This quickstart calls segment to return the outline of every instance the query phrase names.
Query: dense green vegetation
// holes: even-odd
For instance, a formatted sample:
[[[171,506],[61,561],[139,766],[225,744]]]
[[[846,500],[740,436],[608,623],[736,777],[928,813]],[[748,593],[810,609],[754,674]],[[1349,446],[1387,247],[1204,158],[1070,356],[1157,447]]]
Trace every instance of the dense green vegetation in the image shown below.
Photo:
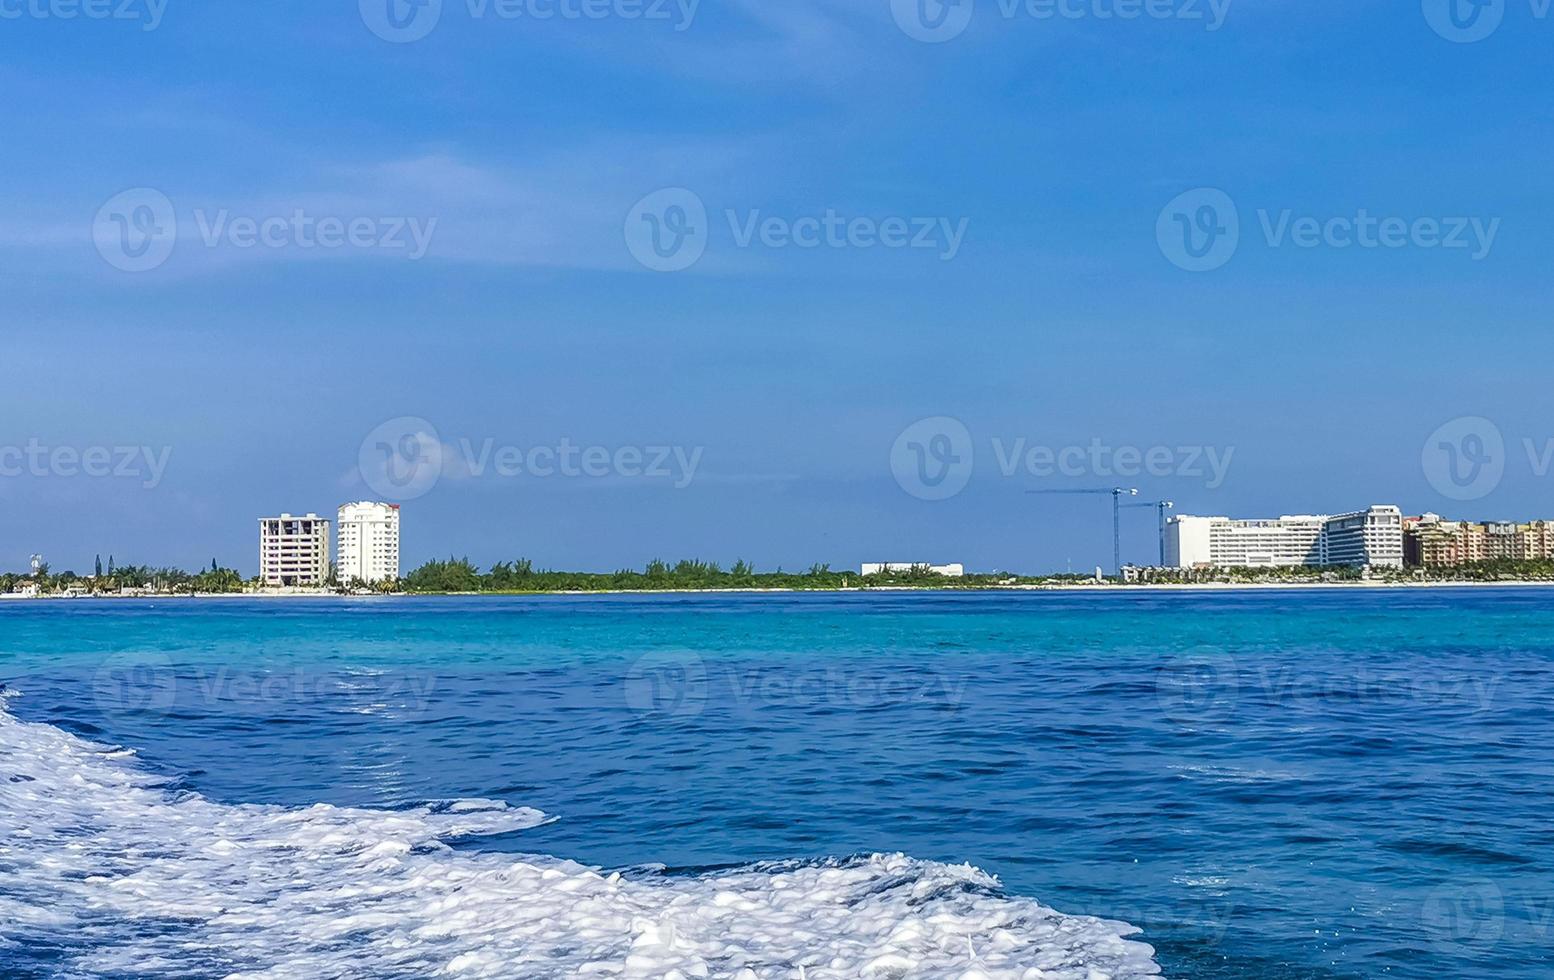
[[[537,570],[529,560],[500,562],[483,572],[465,557],[426,562],[396,582],[328,584],[341,592],[416,593],[532,593],[637,591],[746,590],[815,590],[897,588],[976,590],[1015,586],[1054,586],[1093,582],[1093,576],[1073,574],[1032,577],[999,572],[950,578],[934,574],[926,566],[867,576],[818,564],[803,572],[759,571],[743,560],[726,569],[715,563],[687,560],[672,564],[654,560],[645,569],[598,573]],[[1493,560],[1449,568],[1360,571],[1352,568],[1287,567],[1252,569],[1139,569],[1137,581],[1148,584],[1299,584],[1329,582],[1475,582],[1554,581],[1554,561]],[[92,577],[69,571],[54,573],[46,564],[35,574],[0,573],[0,594],[35,586],[42,595],[195,594],[239,593],[259,590],[259,583],[215,563],[199,572],[144,566],[115,567],[111,557],[105,569],[100,560]]]
[[[1361,569],[1343,567],[1281,566],[1261,568],[1230,568],[1196,569],[1154,568],[1140,569],[1138,581],[1151,584],[1265,584],[1282,583],[1297,584],[1352,581],[1360,581],[1364,575]]]
[[[1544,560],[1527,561],[1503,559],[1495,559],[1446,568],[1428,569],[1410,569],[1404,574],[1411,575],[1418,572],[1426,572],[1430,581],[1468,581],[1481,582],[1504,581],[1554,581],[1554,561]]]
[[[529,560],[497,563],[484,573],[466,559],[451,558],[429,562],[404,576],[399,584],[404,591],[422,593],[460,592],[467,593],[594,592],[632,590],[828,589],[885,587],[977,589],[1058,579],[1030,579],[999,572],[948,579],[919,566],[908,571],[867,576],[853,572],[832,570],[828,565],[816,565],[803,572],[758,572],[748,563],[740,560],[727,570],[715,563],[687,560],[671,565],[661,561],[651,562],[644,571],[622,570],[610,574],[537,570]]]
[[[147,566],[132,566],[116,567],[111,556],[105,569],[99,558],[93,576],[81,576],[73,571],[53,572],[45,563],[36,575],[10,573],[0,574],[0,594],[16,591],[18,586],[35,585],[40,594],[73,594],[102,595],[119,594],[127,590],[181,594],[204,593],[236,593],[245,590],[245,580],[237,571],[220,567],[214,559],[210,568],[194,573],[174,568],[155,568]]]
[[[1165,569],[1153,568],[1140,570],[1140,582],[1163,584],[1207,584],[1211,583],[1252,584],[1377,581],[1388,582],[1491,582],[1554,581],[1554,561],[1521,561],[1505,559],[1470,563],[1457,566],[1436,568],[1373,569],[1368,571],[1357,568],[1296,566],[1269,568],[1191,569]]]

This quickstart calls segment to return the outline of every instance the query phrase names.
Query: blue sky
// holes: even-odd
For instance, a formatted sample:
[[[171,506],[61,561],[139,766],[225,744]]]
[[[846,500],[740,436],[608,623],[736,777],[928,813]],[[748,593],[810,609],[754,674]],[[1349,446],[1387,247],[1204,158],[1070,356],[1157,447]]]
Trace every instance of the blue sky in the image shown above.
[[[126,562],[256,566],[256,518],[277,512],[332,512],[342,501],[382,496],[359,462],[368,435],[396,418],[423,419],[434,430],[441,478],[405,505],[405,561],[465,553],[481,563],[527,555],[544,566],[608,569],[689,555],[765,568],[877,560],[962,561],[976,568],[1061,569],[1110,561],[1104,500],[1024,491],[1127,484],[1189,512],[1247,516],[1357,508],[1376,501],[1458,517],[1554,517],[1554,102],[1547,96],[1554,20],[1533,0],[1498,0],[1495,30],[1481,40],[1432,29],[1437,5],[1155,1],[1168,16],[1108,17],[1116,0],[1070,2],[1066,17],[975,1],[965,31],[924,44],[903,29],[889,0],[708,1],[631,19],[629,0],[599,2],[603,17],[534,19],[536,0],[505,9],[448,0],[420,40],[385,41],[367,26],[389,0],[278,2],[262,6],[116,0],[131,19],[64,16],[70,0],[7,0],[0,19],[0,569],[41,550],[57,568],[88,570],[97,552]],[[640,262],[643,200],[669,187],[707,213],[697,261],[679,272]],[[942,500],[901,470],[920,419],[955,419],[965,486]],[[1170,229],[1193,222],[1208,188],[1232,203],[1240,237],[1223,265],[1189,272]],[[1436,432],[1490,438],[1499,473],[1468,488],[1443,481]],[[928,247],[796,245],[806,220],[831,216],[878,234],[893,218]],[[145,448],[166,466],[90,476],[55,453]],[[113,261],[115,214],[139,235],[144,226],[172,250],[144,272]],[[535,448],[594,447],[611,455],[602,475],[532,472]],[[277,218],[366,222],[359,244],[309,246]],[[695,474],[639,474],[614,454],[678,447]],[[1088,455],[1065,473],[1008,464],[1014,449],[1082,447]],[[1088,448],[1165,451],[1137,477],[1102,472]],[[1361,213],[1406,229],[1397,248],[1352,245]],[[1127,558],[1154,555],[1153,515],[1131,510],[1125,528]],[[272,223],[274,242],[243,245],[243,219]],[[177,227],[134,224],[165,200]],[[510,447],[523,473],[497,474],[493,452]],[[30,447],[49,453],[41,467],[4,452]],[[1228,456],[1220,479],[1192,460]],[[430,230],[423,255],[405,228]]]

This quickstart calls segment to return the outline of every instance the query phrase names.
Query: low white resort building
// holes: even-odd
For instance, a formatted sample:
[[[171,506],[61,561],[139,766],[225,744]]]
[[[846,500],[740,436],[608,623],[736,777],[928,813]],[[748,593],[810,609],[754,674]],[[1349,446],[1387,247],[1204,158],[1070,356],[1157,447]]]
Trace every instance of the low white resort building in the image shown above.
[[[908,573],[916,569],[925,569],[931,573],[945,577],[958,578],[965,576],[964,564],[956,563],[941,565],[933,565],[925,563],[866,563],[861,566],[860,574],[866,576],[884,573]]]
[[[1170,517],[1164,531],[1165,567],[1187,568],[1274,567],[1299,566],[1402,567],[1404,558],[1402,513],[1395,505],[1374,505],[1366,510],[1340,515],[1306,515],[1249,520],[1181,515]]]

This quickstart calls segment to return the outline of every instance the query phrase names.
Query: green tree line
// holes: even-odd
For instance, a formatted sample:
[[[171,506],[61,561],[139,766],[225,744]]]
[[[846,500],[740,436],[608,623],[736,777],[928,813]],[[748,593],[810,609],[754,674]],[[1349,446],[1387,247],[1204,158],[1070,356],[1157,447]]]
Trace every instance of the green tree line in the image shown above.
[[[1142,569],[1140,581],[1158,584],[1206,584],[1210,583],[1251,584],[1298,584],[1318,582],[1354,582],[1366,578],[1388,582],[1489,582],[1554,581],[1554,561],[1497,559],[1440,567],[1373,568],[1367,571],[1357,567],[1290,566],[1258,568],[1246,568]]]
[[[207,593],[236,593],[245,590],[245,580],[236,570],[221,567],[213,558],[210,568],[191,573],[182,569],[132,565],[116,566],[111,555],[105,568],[100,558],[95,564],[95,575],[82,576],[73,571],[53,572],[47,564],[41,566],[36,574],[0,573],[0,592],[14,592],[20,586],[35,585],[41,594],[58,594],[78,592],[90,595],[118,594],[126,590],[140,590],[180,594]]]
[[[925,566],[865,576],[818,563],[803,571],[759,571],[743,560],[726,569],[713,562],[686,560],[671,564],[656,559],[641,570],[624,569],[609,573],[539,570],[527,559],[496,563],[483,572],[465,557],[428,561],[396,582],[329,584],[344,591],[434,593],[518,593],[725,590],[816,590],[892,588],[982,589],[1019,585],[1053,585],[1091,581],[1091,576],[1077,574],[1026,576],[997,572],[950,578],[938,575]],[[36,574],[0,572],[0,594],[32,585],[42,594],[115,595],[127,591],[185,594],[240,593],[258,585],[213,560],[210,567],[197,572],[140,565],[116,566],[111,556],[106,566],[99,559],[92,577],[42,566]],[[1293,566],[1277,568],[1191,569],[1146,569],[1141,580],[1151,583],[1290,583],[1359,581],[1361,569]],[[1370,577],[1388,581],[1494,582],[1499,581],[1554,581],[1554,561],[1491,560],[1450,567],[1373,570]]]
[[[817,564],[802,572],[773,571],[759,572],[743,559],[726,569],[716,563],[685,559],[672,565],[660,560],[651,561],[642,571],[625,569],[610,573],[597,573],[539,570],[527,559],[497,563],[484,573],[465,557],[430,561],[405,575],[398,584],[404,591],[422,593],[517,593],[658,590],[811,589],[904,587],[953,589],[980,588],[1040,581],[996,573],[950,578],[938,575],[923,566],[901,571],[865,576],[853,572],[832,570],[829,565]]]

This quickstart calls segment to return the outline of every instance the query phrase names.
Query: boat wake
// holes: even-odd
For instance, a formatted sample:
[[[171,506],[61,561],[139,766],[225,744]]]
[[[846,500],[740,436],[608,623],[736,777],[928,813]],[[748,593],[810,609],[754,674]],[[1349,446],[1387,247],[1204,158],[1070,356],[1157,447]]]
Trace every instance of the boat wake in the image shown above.
[[[899,854],[814,862],[785,862],[696,875],[620,875],[545,856],[522,857],[450,848],[451,839],[525,830],[546,821],[542,813],[496,801],[460,800],[399,811],[219,804],[173,787],[138,764],[132,751],[93,743],[54,727],[17,720],[0,696],[0,958],[27,974],[64,977],[397,978],[453,977],[732,978],[739,980],[937,978],[964,980],[1117,980],[1158,975],[1152,951],[1125,923],[1065,914],[1002,893],[995,879],[973,868],[918,861]]]

